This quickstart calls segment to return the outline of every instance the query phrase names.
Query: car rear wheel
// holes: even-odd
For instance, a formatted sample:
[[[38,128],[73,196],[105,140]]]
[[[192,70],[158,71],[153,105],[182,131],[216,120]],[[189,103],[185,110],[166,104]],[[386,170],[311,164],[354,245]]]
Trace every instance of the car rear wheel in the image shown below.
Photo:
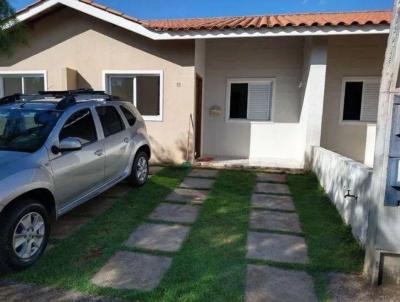
[[[134,185],[137,186],[141,186],[145,184],[147,182],[149,170],[148,160],[149,160],[148,156],[145,152],[141,151],[139,151],[136,155],[133,163],[131,173],[129,177],[129,181]]]
[[[47,209],[40,203],[34,200],[28,199],[19,200],[19,201],[4,213],[3,212],[0,227],[0,263],[3,269],[21,270],[33,265],[40,257],[47,246],[50,229],[49,216]]]

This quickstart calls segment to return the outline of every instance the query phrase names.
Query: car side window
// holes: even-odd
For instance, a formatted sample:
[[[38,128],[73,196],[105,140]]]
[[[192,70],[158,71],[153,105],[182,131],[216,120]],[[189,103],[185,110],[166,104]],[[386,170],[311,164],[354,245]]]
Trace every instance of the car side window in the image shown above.
[[[90,109],[84,109],[78,111],[71,115],[67,121],[64,125],[59,135],[59,139],[60,141],[66,138],[70,137],[79,139],[82,145],[88,144],[97,141],[97,136],[96,129],[92,114]]]
[[[122,119],[120,115],[117,111],[115,107],[111,106],[102,106],[96,108],[97,113],[98,113],[105,137],[107,137],[124,130],[124,125]]]
[[[129,125],[132,126],[136,123],[136,118],[132,112],[130,110],[123,106],[120,106],[121,110],[125,117],[128,122]]]

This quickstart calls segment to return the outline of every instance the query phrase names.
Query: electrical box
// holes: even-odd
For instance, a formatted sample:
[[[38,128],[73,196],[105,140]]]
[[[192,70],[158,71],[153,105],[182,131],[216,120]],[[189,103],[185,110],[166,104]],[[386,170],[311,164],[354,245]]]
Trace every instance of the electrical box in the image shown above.
[[[385,206],[400,206],[400,97],[396,95],[394,102],[393,114],[392,123],[392,129],[391,133],[389,154],[388,171],[388,175],[385,198]]]

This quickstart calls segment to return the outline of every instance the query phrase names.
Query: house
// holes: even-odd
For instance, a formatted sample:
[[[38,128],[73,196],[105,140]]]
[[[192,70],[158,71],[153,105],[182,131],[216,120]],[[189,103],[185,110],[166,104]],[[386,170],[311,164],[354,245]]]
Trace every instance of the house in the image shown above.
[[[89,0],[41,0],[19,11],[17,17],[28,25],[28,44],[20,46],[12,57],[0,57],[0,96],[18,92],[30,93],[40,90],[53,90],[87,88],[106,91],[133,102],[145,117],[156,161],[182,162],[195,151],[196,156],[247,160],[259,162],[266,166],[301,169],[312,159],[312,146],[321,146],[367,165],[372,166],[380,78],[391,17],[391,12],[384,11],[259,16],[172,20],[139,20]]]

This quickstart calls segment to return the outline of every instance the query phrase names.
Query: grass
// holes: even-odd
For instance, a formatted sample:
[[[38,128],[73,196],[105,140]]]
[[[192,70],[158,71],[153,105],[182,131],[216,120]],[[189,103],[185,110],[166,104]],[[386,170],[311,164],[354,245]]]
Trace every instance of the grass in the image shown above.
[[[348,273],[361,271],[364,257],[364,252],[352,235],[350,227],[345,226],[340,216],[335,207],[321,188],[315,175],[311,173],[304,175],[292,175],[288,176],[288,182],[301,223],[307,244],[310,263],[306,266],[306,270],[314,277],[316,293],[321,301],[329,300],[329,295],[327,291],[327,277],[326,272],[330,271],[343,272]]]
[[[350,229],[344,225],[337,211],[320,187],[314,174],[288,176],[288,182],[302,226],[308,249],[310,263],[306,265],[246,260],[246,238],[249,225],[250,207],[250,199],[255,183],[255,172],[243,171],[221,171],[206,201],[201,207],[200,213],[180,251],[173,253],[152,252],[124,247],[122,243],[136,227],[146,220],[151,211],[162,201],[168,193],[182,181],[188,170],[169,167],[163,170],[151,179],[147,185],[132,192],[106,212],[95,218],[69,238],[58,242],[55,248],[48,252],[33,268],[21,273],[7,276],[10,279],[75,290],[92,294],[142,301],[242,301],[244,296],[246,268],[246,264],[265,264],[287,269],[307,270],[314,278],[316,293],[321,301],[329,300],[327,285],[327,272],[333,271],[348,272],[357,272],[362,269],[363,251],[353,238]],[[157,289],[151,292],[145,293],[133,290],[118,290],[97,287],[89,281],[117,250],[135,251],[172,257],[174,262]]]

